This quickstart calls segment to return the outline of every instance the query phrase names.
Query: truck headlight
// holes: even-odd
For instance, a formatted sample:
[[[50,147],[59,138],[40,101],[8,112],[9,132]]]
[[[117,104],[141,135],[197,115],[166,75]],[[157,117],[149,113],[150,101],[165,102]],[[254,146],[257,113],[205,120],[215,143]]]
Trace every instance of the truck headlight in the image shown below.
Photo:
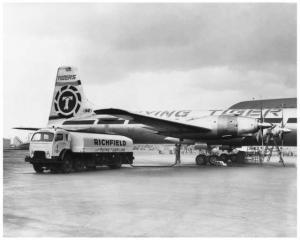
[[[46,157],[48,157],[49,159],[50,155],[49,151],[46,151]]]
[[[30,151],[30,157],[33,157],[34,155],[34,151]]]

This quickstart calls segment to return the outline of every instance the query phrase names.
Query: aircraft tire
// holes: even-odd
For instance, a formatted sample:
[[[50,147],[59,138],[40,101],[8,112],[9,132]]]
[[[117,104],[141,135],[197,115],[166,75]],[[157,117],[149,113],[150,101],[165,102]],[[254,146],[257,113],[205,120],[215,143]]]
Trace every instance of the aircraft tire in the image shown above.
[[[229,156],[228,155],[223,153],[223,154],[220,155],[221,162],[222,161],[225,163],[227,163],[229,159]]]
[[[69,173],[73,170],[73,166],[72,162],[71,155],[67,153],[64,157],[62,162],[61,169],[63,173]]]
[[[44,169],[43,168],[40,164],[33,164],[33,167],[36,173],[43,173]]]
[[[197,155],[195,160],[197,165],[206,165],[207,161],[206,156],[204,154],[201,154]]]
[[[211,155],[209,158],[209,163],[212,165],[216,165],[217,160],[218,161],[221,161],[220,157],[216,155]]]

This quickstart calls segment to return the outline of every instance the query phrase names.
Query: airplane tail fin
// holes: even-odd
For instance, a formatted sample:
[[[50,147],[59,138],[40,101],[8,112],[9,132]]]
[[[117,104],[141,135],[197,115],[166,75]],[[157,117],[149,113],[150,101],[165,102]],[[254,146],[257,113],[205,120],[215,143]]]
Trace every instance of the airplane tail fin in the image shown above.
[[[58,67],[54,92],[52,102],[48,125],[50,125],[55,122],[59,120],[82,116],[89,115],[93,112],[92,104],[88,101],[83,92],[82,84],[80,79],[76,68],[68,66]]]

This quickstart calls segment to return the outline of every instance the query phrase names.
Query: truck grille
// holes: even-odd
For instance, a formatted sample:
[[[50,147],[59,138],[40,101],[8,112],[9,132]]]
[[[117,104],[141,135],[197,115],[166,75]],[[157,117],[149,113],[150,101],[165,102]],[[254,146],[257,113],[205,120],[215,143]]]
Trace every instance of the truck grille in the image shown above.
[[[34,157],[40,159],[45,159],[45,152],[43,151],[35,151],[34,153]]]

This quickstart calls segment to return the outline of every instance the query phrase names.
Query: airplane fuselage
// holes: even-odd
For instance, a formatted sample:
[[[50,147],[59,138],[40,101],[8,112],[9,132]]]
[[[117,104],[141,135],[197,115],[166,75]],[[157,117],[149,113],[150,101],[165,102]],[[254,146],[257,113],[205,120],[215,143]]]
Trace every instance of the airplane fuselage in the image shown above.
[[[84,129],[89,132],[111,134],[117,134],[129,137],[137,144],[142,143],[144,144],[149,143],[155,144],[170,143],[174,143],[177,139],[172,136],[171,133],[167,135],[161,135],[154,129],[143,124],[136,123],[131,120],[126,120],[106,115],[89,114],[82,117],[73,118],[65,120],[54,121],[49,124],[49,126],[54,126],[61,127],[68,130],[77,130]],[[158,118],[170,120],[195,125],[205,119],[205,124],[210,127],[214,124],[217,124],[215,120],[224,116],[235,116],[248,117],[258,119],[261,117],[261,109],[229,109],[225,110],[179,110],[157,111],[142,111],[136,112]],[[263,109],[262,114],[265,122],[280,125],[282,121],[282,115],[284,126],[292,131],[284,136],[284,146],[297,146],[297,113],[296,108],[286,108],[282,109],[278,108],[271,108],[269,109]],[[203,142],[213,145],[225,145],[238,146],[257,145],[259,144],[254,136],[236,137],[230,135],[226,138],[216,132],[215,133],[211,132],[206,134],[194,132],[185,135],[183,138],[184,142],[192,144],[194,143]],[[218,125],[214,127],[218,130]]]

